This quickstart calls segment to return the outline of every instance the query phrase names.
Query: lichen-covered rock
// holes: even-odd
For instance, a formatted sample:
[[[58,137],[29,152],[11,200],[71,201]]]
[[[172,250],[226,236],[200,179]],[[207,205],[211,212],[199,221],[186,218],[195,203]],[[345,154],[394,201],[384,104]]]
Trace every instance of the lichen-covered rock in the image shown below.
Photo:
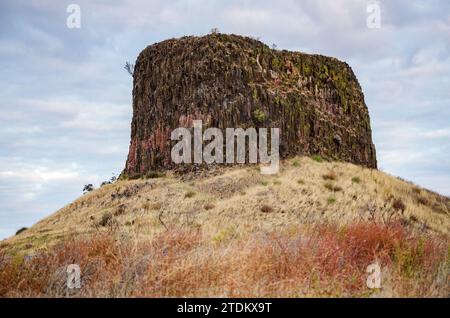
[[[149,46],[140,53],[134,68],[133,113],[130,148],[124,173],[130,177],[173,168],[170,153],[175,142],[170,140],[171,131],[178,127],[192,127],[192,120],[202,120],[204,129],[211,127],[225,128],[274,127],[280,128],[280,154],[282,158],[300,154],[307,155],[318,154],[326,158],[345,161],[376,168],[375,148],[372,142],[369,115],[360,86],[351,68],[345,63],[334,58],[295,52],[273,50],[261,42],[250,38],[233,35],[213,34],[202,37],[186,37],[168,40]]]

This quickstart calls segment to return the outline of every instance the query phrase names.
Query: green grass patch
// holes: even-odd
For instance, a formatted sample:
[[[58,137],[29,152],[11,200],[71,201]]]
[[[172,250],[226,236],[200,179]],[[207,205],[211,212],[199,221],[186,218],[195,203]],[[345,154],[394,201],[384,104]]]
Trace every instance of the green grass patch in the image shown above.
[[[314,155],[310,158],[313,160],[320,163],[324,161],[322,157],[319,155]]]
[[[351,179],[352,183],[357,183],[357,184],[361,183],[361,181],[360,177],[356,176]]]

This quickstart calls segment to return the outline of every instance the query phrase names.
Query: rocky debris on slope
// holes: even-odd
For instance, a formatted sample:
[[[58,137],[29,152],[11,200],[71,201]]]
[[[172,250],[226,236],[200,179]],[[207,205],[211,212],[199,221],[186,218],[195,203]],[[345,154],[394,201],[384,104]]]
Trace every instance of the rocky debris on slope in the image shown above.
[[[309,155],[318,154],[326,158],[351,162],[373,168],[377,166],[374,145],[372,141],[369,115],[360,86],[351,68],[345,63],[330,57],[270,49],[267,45],[250,38],[233,35],[212,34],[204,37],[186,37],[168,40],[149,46],[141,52],[137,59],[134,71],[133,104],[133,113],[130,148],[124,174],[128,176],[138,176],[175,167],[171,159],[171,149],[175,142],[170,139],[171,132],[178,127],[192,127],[193,120],[202,120],[204,129],[211,127],[221,128],[280,128],[280,156],[284,158],[296,155]]]

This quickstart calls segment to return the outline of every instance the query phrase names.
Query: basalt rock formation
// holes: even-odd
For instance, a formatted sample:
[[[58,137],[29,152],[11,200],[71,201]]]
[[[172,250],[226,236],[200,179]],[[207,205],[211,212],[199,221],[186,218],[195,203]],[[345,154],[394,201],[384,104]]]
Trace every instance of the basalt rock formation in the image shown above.
[[[149,46],[139,54],[134,68],[133,113],[130,148],[124,174],[128,176],[138,176],[175,167],[170,158],[171,148],[176,142],[170,140],[171,131],[179,127],[192,127],[192,120],[203,120],[203,129],[210,127],[224,128],[275,127],[280,128],[280,156],[284,158],[296,155],[320,155],[325,158],[350,162],[373,168],[377,166],[374,145],[372,141],[369,114],[360,85],[349,65],[334,58],[295,52],[274,50],[254,39],[234,35],[213,34],[202,37],[186,37],[168,40]]]

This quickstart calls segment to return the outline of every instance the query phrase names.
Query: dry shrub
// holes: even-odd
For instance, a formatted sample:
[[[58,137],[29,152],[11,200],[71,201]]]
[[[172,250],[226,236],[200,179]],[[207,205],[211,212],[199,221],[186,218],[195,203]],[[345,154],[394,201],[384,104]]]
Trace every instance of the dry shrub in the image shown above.
[[[149,297],[198,296],[264,297],[327,296],[367,296],[374,292],[366,287],[366,267],[377,260],[390,279],[390,285],[382,275],[382,284],[384,295],[425,297],[432,296],[446,297],[449,292],[448,277],[448,239],[444,237],[415,234],[399,223],[386,224],[366,223],[357,223],[342,227],[331,225],[316,225],[294,232],[255,232],[246,237],[234,236],[222,244],[217,244],[197,230],[186,230],[179,228],[170,228],[149,240],[136,241],[116,235],[97,235],[87,239],[72,240],[27,260],[0,254],[0,296],[40,297],[45,296],[67,296],[65,267],[69,264],[78,264],[82,271],[82,289],[71,291],[73,296],[107,296],[114,297],[144,296]]]
[[[333,184],[330,182],[328,182],[324,184],[324,187],[330,191],[335,192],[343,191],[341,190],[343,189],[339,186]]]
[[[418,203],[424,205],[428,205],[429,203],[428,199],[423,196],[419,196],[417,199]]]
[[[111,213],[107,212],[105,212],[102,216],[102,217],[98,224],[99,226],[106,227],[108,225],[110,225],[113,220],[113,217]]]
[[[197,193],[193,191],[189,191],[187,192],[186,192],[184,197],[187,198],[191,198],[195,196],[196,194]]]
[[[115,209],[114,214],[114,216],[119,216],[125,214],[126,210],[126,206],[125,204],[121,204]]]
[[[351,183],[357,183],[357,184],[361,183],[361,178],[357,176],[353,177],[352,177],[351,181],[353,182]]]
[[[322,175],[322,178],[325,180],[336,180],[337,178],[337,174],[333,171],[331,171],[326,174]]]
[[[20,228],[20,229],[16,231],[15,235],[17,235],[27,230],[28,228],[27,227],[24,227]]]
[[[190,231],[182,230],[174,228],[169,228],[168,230],[157,235],[153,239],[151,243],[152,248],[152,252],[157,253],[155,254],[172,255],[176,256],[182,253],[184,253],[190,250],[196,246],[200,243],[201,236],[199,231]]]
[[[265,204],[261,206],[261,211],[265,213],[268,213],[273,212],[273,208],[270,206],[266,204]]]
[[[398,211],[404,212],[406,208],[406,206],[401,199],[397,199],[395,200],[394,200],[393,204],[393,208]]]
[[[117,253],[117,245],[112,238],[105,235],[99,235],[86,240],[68,241],[53,248],[50,252],[38,254],[29,258],[24,258],[17,254],[13,259],[5,255],[0,266],[0,286],[4,286],[0,291],[0,296],[63,296],[66,292],[66,267],[70,264],[77,264],[84,270],[83,282],[86,289],[91,288],[91,283],[95,284],[103,281],[107,281],[109,275],[115,271],[118,264]]]

